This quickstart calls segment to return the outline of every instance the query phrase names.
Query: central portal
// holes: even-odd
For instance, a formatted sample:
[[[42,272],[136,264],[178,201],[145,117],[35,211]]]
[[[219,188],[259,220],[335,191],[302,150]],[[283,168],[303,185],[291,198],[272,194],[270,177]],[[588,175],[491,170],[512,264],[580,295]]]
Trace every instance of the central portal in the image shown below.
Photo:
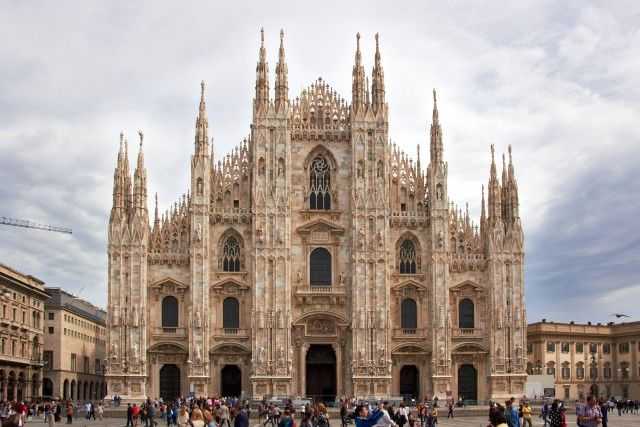
[[[322,345],[312,344],[309,349],[306,356],[306,397],[319,401],[328,402],[334,402],[337,394],[336,379],[336,355],[331,345]]]
[[[221,397],[240,397],[242,390],[242,377],[240,368],[236,365],[225,365],[221,371]]]
[[[165,401],[170,401],[174,400],[181,395],[180,390],[180,369],[174,364],[165,364],[160,370],[160,397]]]
[[[458,397],[464,400],[477,401],[477,372],[474,366],[469,364],[464,364],[459,367],[458,372]]]

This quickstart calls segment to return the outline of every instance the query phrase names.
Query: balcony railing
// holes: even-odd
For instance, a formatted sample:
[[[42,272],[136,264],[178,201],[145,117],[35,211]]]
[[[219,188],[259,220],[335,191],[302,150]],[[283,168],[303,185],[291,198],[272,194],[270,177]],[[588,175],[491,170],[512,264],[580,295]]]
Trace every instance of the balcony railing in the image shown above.
[[[425,337],[425,328],[396,328],[393,332],[394,338],[399,339],[412,339],[416,338],[416,339],[420,338],[420,339]]]
[[[481,337],[484,333],[484,331],[480,329],[476,328],[454,328],[453,331],[453,337]]]
[[[157,327],[153,328],[153,335],[163,335],[167,336],[178,337],[178,338],[187,336],[187,332],[186,328],[178,327]]]
[[[215,330],[214,335],[217,337],[228,337],[245,338],[249,338],[249,329],[233,328],[219,328]]]

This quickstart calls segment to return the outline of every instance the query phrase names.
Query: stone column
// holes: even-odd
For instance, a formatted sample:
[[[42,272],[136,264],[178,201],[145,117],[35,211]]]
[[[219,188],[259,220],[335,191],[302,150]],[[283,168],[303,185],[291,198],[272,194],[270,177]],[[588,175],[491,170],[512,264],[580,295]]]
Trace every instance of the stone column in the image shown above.
[[[338,396],[342,396],[344,394],[343,389],[343,378],[342,355],[342,350],[340,345],[333,343],[332,346],[336,355],[336,372],[337,380],[336,389]]]
[[[5,378],[2,382],[2,400],[8,400],[8,395],[7,397],[8,389],[8,380],[6,379]]]
[[[300,366],[299,373],[300,373],[299,377],[300,395],[303,396],[306,394],[306,355],[308,348],[308,344],[302,344],[300,347]]]

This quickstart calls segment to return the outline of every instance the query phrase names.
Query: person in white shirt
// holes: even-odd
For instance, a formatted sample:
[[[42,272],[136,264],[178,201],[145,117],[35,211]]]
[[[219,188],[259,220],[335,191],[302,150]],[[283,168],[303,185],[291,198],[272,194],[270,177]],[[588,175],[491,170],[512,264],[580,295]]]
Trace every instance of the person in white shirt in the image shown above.
[[[374,427],[388,427],[392,426],[394,427],[398,425],[391,419],[391,418],[386,408],[387,404],[386,402],[382,403],[379,403],[379,408],[383,415],[380,418],[377,422]]]

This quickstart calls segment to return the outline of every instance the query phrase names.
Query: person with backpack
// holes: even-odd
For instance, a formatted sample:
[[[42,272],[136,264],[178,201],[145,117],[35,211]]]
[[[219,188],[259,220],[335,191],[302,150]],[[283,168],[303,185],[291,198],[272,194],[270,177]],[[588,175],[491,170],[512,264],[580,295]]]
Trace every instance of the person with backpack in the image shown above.
[[[278,427],[295,427],[295,422],[292,417],[289,409],[285,409],[283,416],[280,419],[279,424],[278,422]]]

